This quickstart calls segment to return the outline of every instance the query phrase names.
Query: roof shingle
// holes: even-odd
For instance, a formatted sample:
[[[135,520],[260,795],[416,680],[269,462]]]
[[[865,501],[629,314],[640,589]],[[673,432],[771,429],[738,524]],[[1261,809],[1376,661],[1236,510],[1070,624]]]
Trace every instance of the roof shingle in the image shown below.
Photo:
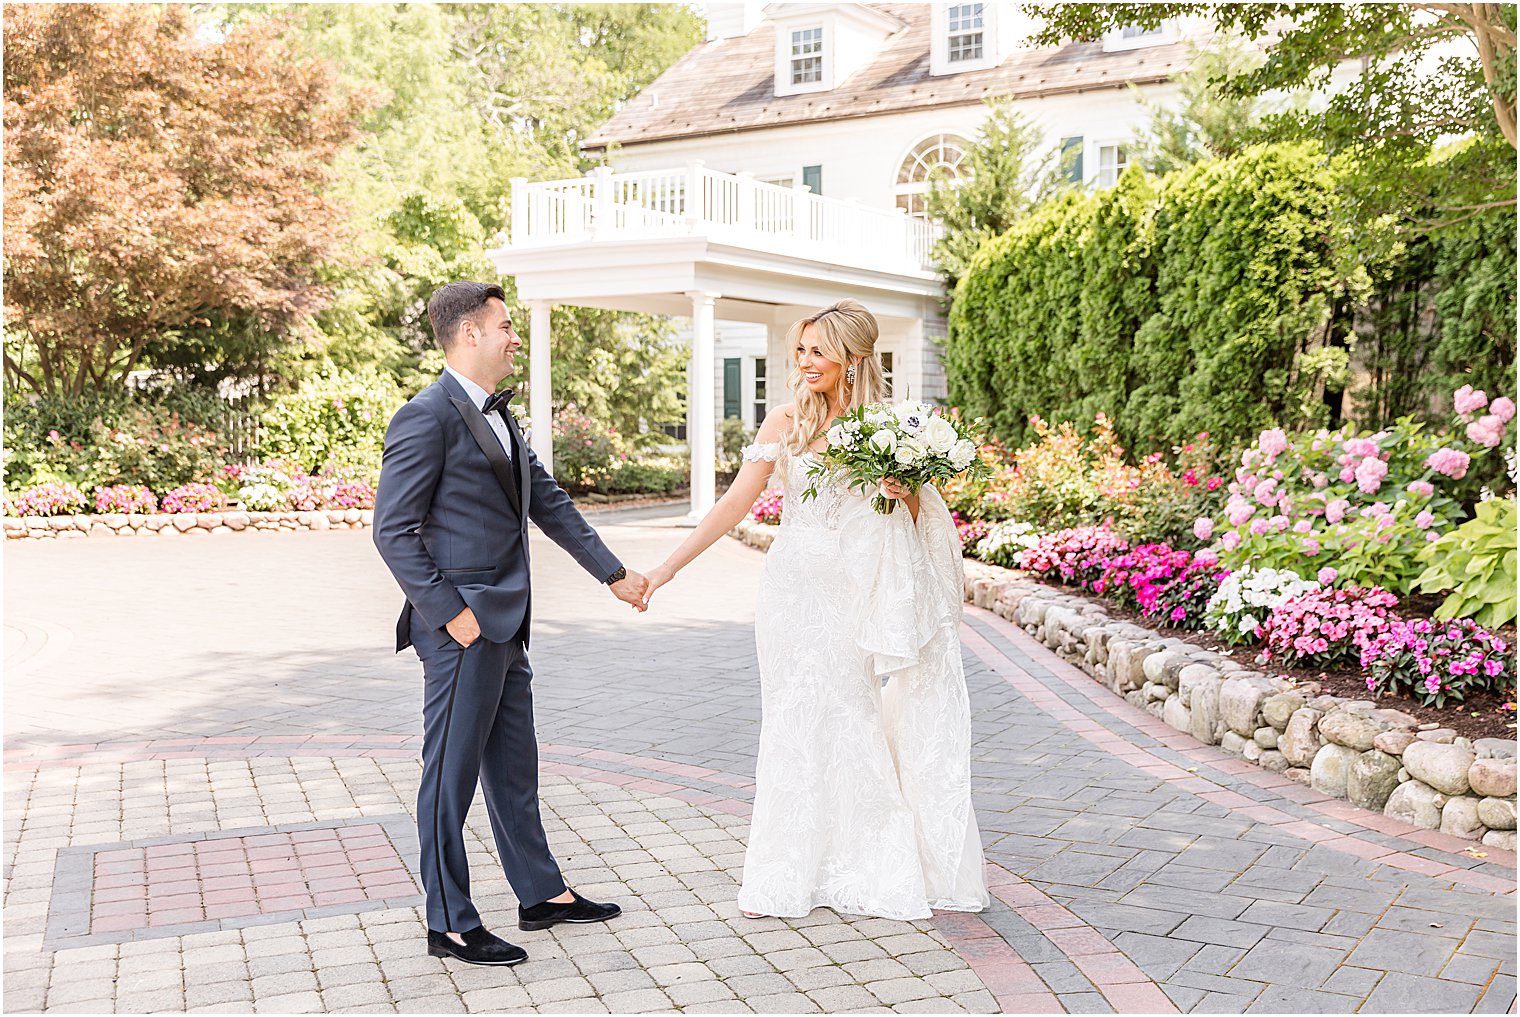
[[[859,117],[942,106],[976,103],[993,96],[1029,97],[1164,80],[1186,68],[1190,61],[1187,44],[1179,42],[1107,53],[1096,43],[1071,43],[1057,48],[1017,49],[998,67],[934,77],[930,73],[931,4],[871,4],[907,26],[886,39],[876,57],[831,91],[779,97],[773,93],[775,25],[767,20],[746,36],[703,42],[690,51],[588,138],[584,146],[589,151],[653,141]]]

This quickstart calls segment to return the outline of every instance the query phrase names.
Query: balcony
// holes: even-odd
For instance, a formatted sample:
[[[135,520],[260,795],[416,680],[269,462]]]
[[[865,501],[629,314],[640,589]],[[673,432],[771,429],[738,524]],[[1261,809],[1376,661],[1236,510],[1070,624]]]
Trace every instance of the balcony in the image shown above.
[[[748,174],[725,174],[694,163],[682,169],[620,173],[604,167],[579,179],[537,182],[513,178],[511,230],[507,248],[515,252],[607,241],[633,241],[701,237],[715,244],[858,269],[908,275],[932,273],[930,254],[940,232],[933,224],[907,216],[902,210],[869,208],[854,202],[815,195],[802,187],[790,188],[759,182]]]

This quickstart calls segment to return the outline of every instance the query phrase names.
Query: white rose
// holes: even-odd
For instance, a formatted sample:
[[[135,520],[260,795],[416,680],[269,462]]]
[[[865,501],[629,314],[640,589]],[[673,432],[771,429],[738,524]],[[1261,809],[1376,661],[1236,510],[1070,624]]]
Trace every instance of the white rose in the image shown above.
[[[976,446],[968,440],[960,440],[950,449],[949,456],[952,466],[958,471],[966,469],[976,459]]]
[[[924,439],[929,449],[938,454],[947,453],[960,439],[955,427],[951,422],[940,416],[930,418],[925,428]]]
[[[832,446],[841,447],[846,445],[848,434],[842,426],[836,424],[828,430],[826,435],[828,443]]]
[[[870,446],[875,450],[881,452],[889,452],[895,449],[897,442],[895,433],[889,428],[882,428],[874,433],[869,440]]]
[[[894,458],[899,465],[906,466],[912,465],[922,453],[904,440],[897,445],[894,454]]]

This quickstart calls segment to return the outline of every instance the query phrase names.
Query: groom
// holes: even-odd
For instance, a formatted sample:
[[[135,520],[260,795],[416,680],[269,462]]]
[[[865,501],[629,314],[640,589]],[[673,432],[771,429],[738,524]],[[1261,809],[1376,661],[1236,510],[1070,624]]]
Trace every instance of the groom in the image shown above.
[[[523,931],[606,920],[620,914],[619,906],[588,901],[567,887],[547,843],[538,805],[538,765],[527,651],[530,627],[529,518],[619,599],[641,610],[646,580],[624,569],[525,443],[507,405],[511,392],[493,393],[498,384],[513,373],[521,340],[513,330],[501,286],[461,281],[440,287],[428,302],[429,321],[448,362],[444,375],[398,410],[388,428],[375,504],[373,540],[407,598],[397,626],[397,651],[413,645],[423,665],[423,767],[417,810],[430,953],[478,964],[510,965],[526,959],[525,951],[487,932],[471,899],[463,826],[479,780],[501,862],[520,905],[519,926]]]

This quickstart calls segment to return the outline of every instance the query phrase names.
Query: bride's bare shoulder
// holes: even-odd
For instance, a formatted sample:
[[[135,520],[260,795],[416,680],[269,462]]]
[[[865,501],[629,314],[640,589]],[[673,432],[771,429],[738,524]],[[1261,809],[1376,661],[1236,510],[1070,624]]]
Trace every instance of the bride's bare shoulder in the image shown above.
[[[757,432],[756,442],[773,442],[778,440],[791,426],[794,414],[794,404],[788,403],[773,407],[767,414]]]

